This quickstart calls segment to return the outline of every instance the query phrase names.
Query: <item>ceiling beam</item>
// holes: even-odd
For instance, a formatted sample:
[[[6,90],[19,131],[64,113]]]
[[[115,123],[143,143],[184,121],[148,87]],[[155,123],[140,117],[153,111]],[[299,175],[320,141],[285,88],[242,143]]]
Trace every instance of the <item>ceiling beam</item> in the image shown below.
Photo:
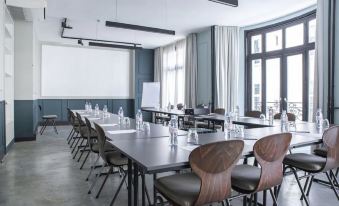
[[[218,3],[234,7],[238,7],[238,0],[208,0],[216,3]]]

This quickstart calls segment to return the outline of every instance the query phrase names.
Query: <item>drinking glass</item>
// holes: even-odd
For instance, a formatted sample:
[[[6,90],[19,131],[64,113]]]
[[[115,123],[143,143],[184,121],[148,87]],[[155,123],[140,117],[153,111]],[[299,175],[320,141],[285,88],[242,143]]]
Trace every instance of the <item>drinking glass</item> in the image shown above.
[[[124,122],[123,120],[124,125],[129,126],[130,124],[130,119],[128,117],[124,117]]]
[[[328,119],[324,119],[322,123],[323,125],[324,130],[325,129],[328,129],[330,126],[329,120]]]
[[[265,120],[266,118],[267,117],[263,114],[261,114],[260,117],[261,120]]]
[[[198,134],[196,129],[189,129],[187,139],[187,143],[196,144],[198,144]]]
[[[145,122],[143,123],[144,131],[147,133],[151,132],[150,131],[150,126],[149,122]]]

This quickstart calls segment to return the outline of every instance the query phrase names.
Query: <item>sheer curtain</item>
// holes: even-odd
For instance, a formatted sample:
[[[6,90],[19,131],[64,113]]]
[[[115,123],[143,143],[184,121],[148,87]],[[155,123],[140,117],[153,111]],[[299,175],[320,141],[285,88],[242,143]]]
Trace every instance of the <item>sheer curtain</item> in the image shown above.
[[[185,62],[186,42],[184,39],[173,44],[163,47],[156,49],[155,54],[155,81],[159,81],[161,84],[161,106],[166,107],[169,103],[173,105],[180,103],[184,104],[185,92]]]
[[[215,92],[215,108],[225,108],[226,111],[232,111],[237,104],[238,94],[238,83],[239,61],[239,27],[215,26],[214,28],[215,46],[214,44],[215,52]]]
[[[185,104],[186,106],[191,108],[196,106],[197,82],[197,71],[198,67],[197,60],[198,62],[197,55],[197,35],[195,34],[190,34],[186,39],[186,49],[185,80]]]

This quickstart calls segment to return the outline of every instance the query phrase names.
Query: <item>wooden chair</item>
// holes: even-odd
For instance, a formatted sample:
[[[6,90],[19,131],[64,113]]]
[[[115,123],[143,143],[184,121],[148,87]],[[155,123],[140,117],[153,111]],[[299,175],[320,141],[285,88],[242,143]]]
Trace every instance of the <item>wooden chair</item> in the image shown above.
[[[260,115],[263,113],[260,111],[247,111],[245,114],[246,117],[260,118]]]
[[[189,157],[190,164],[193,171],[192,173],[178,174],[160,178],[155,181],[155,188],[167,199],[174,205],[187,206],[192,206],[203,205],[215,202],[222,202],[231,196],[231,172],[234,166],[237,162],[242,154],[244,142],[240,140],[233,140],[231,141],[218,142],[200,146],[192,151]]]
[[[288,121],[295,122],[296,120],[296,116],[295,115],[291,113],[287,113]],[[280,119],[281,117],[281,113],[278,113],[274,115],[274,119]]]
[[[323,135],[323,142],[326,149],[327,147],[326,157],[322,157],[317,155],[312,154],[298,153],[290,154],[285,157],[284,162],[287,168],[291,169],[297,181],[300,190],[302,194],[302,197],[305,201],[306,205],[309,205],[309,200],[308,202],[307,197],[311,188],[314,176],[318,174],[324,173],[326,176],[338,200],[339,200],[339,195],[334,185],[339,185],[334,173],[332,170],[339,168],[339,126],[333,126],[325,131]],[[297,169],[309,173],[303,178],[307,178],[304,188],[302,186],[300,182],[300,178],[297,173]],[[311,180],[309,184],[310,177]]]
[[[271,135],[258,140],[255,144],[253,148],[255,158],[260,167],[247,165],[240,165],[236,166],[232,172],[232,188],[236,191],[243,194],[251,195],[251,202],[254,197],[256,203],[256,193],[263,191],[266,197],[267,190],[269,191],[274,202],[277,206],[277,201],[272,189],[273,188],[280,185],[283,179],[283,166],[282,162],[288,150],[292,136],[290,133],[283,133],[281,134]],[[247,200],[247,196],[244,196],[244,205]],[[266,198],[262,201],[266,202]]]

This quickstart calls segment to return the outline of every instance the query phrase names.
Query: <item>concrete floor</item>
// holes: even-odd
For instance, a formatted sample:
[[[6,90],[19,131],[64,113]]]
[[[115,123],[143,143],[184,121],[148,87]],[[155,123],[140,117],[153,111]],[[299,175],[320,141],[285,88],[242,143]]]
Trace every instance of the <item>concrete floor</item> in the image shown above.
[[[83,170],[79,170],[80,164],[73,159],[70,153],[70,149],[65,140],[71,127],[65,126],[58,126],[59,135],[55,135],[52,128],[47,128],[43,136],[37,136],[37,141],[29,142],[16,143],[13,147],[0,166],[0,206],[40,206],[44,205],[53,206],[67,205],[72,206],[82,206],[91,205],[96,206],[109,205],[114,192],[120,182],[120,178],[116,175],[112,175],[108,180],[104,188],[100,197],[96,199],[95,194],[101,182],[95,188],[93,194],[89,195],[87,193],[91,180],[87,183],[85,180],[89,170],[89,165],[94,161],[95,157],[90,158]],[[299,200],[300,194],[296,183],[291,176],[284,179],[282,190],[278,200],[281,206],[303,206],[306,204]],[[330,206],[339,205],[339,202],[336,198],[332,190],[324,186],[315,183],[312,188],[310,195],[310,201],[312,206]],[[123,206],[127,204],[127,191],[124,185],[115,205]],[[234,200],[231,205],[238,206],[242,205],[241,200]],[[151,188],[152,182],[151,177],[147,177],[148,188]]]

